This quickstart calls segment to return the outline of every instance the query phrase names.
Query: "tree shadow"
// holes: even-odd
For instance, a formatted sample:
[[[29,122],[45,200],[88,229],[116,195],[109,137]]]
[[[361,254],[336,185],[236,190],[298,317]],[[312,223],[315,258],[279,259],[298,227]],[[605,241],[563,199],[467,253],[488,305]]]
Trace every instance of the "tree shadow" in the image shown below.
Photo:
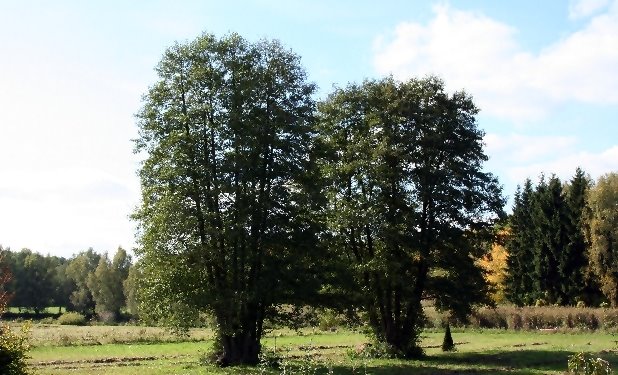
[[[515,351],[498,351],[486,353],[452,353],[441,355],[427,357],[425,362],[434,364],[438,366],[459,365],[457,366],[473,365],[498,368],[517,373],[526,374],[531,370],[554,371],[566,371],[567,367],[568,357],[576,353],[569,351],[539,350],[528,350],[524,349]],[[613,368],[618,367],[618,353],[614,352],[608,352],[597,355],[608,361]]]
[[[366,362],[359,360],[352,368],[349,364],[329,367],[323,367],[316,373],[320,374],[363,375],[401,375],[405,374],[424,375],[434,374],[441,375],[468,374],[483,374],[483,375],[508,373],[522,375],[538,374],[539,371],[553,371],[566,372],[568,357],[576,352],[545,350],[524,350],[514,351],[499,351],[488,353],[447,353],[439,355],[428,356],[421,360],[399,361],[388,360],[381,364],[374,361]],[[610,362],[612,369],[618,369],[618,352],[607,352],[597,355]]]

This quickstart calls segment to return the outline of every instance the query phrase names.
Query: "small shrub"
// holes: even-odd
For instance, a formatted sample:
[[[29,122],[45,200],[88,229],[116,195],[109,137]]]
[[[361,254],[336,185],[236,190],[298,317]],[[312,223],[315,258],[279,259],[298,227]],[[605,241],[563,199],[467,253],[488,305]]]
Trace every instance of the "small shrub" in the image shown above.
[[[447,324],[443,341],[441,348],[442,348],[442,351],[446,352],[451,351],[455,351],[455,346],[451,333],[450,326],[451,325]]]
[[[345,320],[334,311],[332,310],[323,310],[319,315],[318,328],[323,331],[333,331],[345,324]]]
[[[86,317],[83,315],[79,313],[75,312],[69,312],[62,314],[58,319],[58,324],[63,325],[75,325],[79,326],[87,324],[86,323]]]
[[[513,312],[508,315],[507,322],[507,328],[515,330],[519,330],[523,329],[523,320],[521,314],[518,312]]]
[[[0,374],[15,375],[29,374],[27,360],[27,352],[30,346],[28,340],[29,324],[24,325],[19,333],[12,331],[8,325],[2,324],[0,327]]]
[[[599,358],[595,358],[588,354],[583,352],[572,355],[568,359],[568,373],[576,375],[607,375],[612,374],[612,371],[608,361]]]

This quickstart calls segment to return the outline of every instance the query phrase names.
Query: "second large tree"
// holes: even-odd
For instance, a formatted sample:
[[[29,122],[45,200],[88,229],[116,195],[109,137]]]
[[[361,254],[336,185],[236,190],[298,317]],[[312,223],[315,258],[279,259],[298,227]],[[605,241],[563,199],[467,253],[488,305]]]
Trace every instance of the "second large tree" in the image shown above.
[[[320,106],[322,139],[330,153],[323,169],[329,185],[327,191],[330,199],[329,224],[334,237],[333,249],[348,261],[355,275],[363,304],[376,337],[398,355],[412,357],[421,353],[418,341],[423,318],[422,299],[434,299],[439,308],[450,310],[458,316],[465,316],[473,303],[486,301],[487,289],[480,268],[474,263],[484,250],[483,237],[500,212],[504,203],[496,179],[481,169],[486,158],[483,150],[482,131],[477,128],[475,117],[477,110],[469,96],[462,92],[448,95],[441,80],[432,77],[400,83],[390,78],[347,87],[336,91]]]

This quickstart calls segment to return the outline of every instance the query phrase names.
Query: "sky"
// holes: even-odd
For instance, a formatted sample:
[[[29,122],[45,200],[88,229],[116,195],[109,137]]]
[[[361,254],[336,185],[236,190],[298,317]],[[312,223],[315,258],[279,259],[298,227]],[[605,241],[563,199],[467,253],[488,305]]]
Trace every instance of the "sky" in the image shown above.
[[[92,246],[97,252],[114,252],[118,246],[131,250],[135,245],[135,223],[128,218],[141,199],[138,177],[139,156],[133,154],[133,140],[138,134],[134,115],[142,104],[142,96],[157,79],[154,68],[168,46],[192,40],[205,31],[220,36],[236,31],[248,40],[277,39],[300,56],[309,78],[320,87],[316,99],[324,98],[334,87],[343,87],[349,83],[391,75],[400,80],[434,74],[443,78],[449,91],[466,90],[481,110],[476,121],[485,132],[486,170],[498,176],[506,196],[513,197],[516,186],[529,177],[535,182],[541,173],[569,180],[579,165],[593,178],[618,169],[618,0],[523,0],[512,2],[488,0],[444,1],[294,0],[160,1],[68,1],[0,0],[0,245],[16,250],[27,248],[41,253],[69,257]]]

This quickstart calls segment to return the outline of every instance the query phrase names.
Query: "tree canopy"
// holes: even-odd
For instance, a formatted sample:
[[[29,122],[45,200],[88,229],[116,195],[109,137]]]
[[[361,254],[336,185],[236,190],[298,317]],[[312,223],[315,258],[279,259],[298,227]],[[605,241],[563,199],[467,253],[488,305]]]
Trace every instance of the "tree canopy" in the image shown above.
[[[396,353],[408,357],[420,354],[418,339],[423,321],[421,299],[433,298],[438,308],[451,310],[457,317],[465,317],[473,303],[487,301],[488,292],[481,269],[475,262],[485,251],[491,226],[502,212],[503,200],[496,178],[482,170],[483,163],[487,158],[483,152],[482,132],[477,127],[475,119],[478,110],[465,92],[446,93],[441,79],[431,77],[400,82],[388,78],[336,90],[320,107],[320,126],[322,141],[330,152],[323,165],[329,200],[329,225],[335,239],[333,248],[345,257],[356,274],[357,285],[363,292],[363,303],[377,339],[390,345]]]
[[[221,364],[257,363],[264,320],[275,305],[302,299],[305,291],[316,290],[319,285],[311,268],[319,257],[314,216],[315,209],[311,184],[314,104],[312,97],[315,85],[308,83],[298,56],[273,41],[248,42],[234,33],[221,38],[205,34],[191,42],[170,47],[157,67],[158,80],[145,95],[143,109],[138,113],[139,135],[135,149],[145,157],[139,172],[142,190],[142,204],[134,215],[140,227],[138,253],[142,258],[145,290],[142,294],[153,313],[170,318],[181,318],[179,311],[212,311],[217,322]]]

